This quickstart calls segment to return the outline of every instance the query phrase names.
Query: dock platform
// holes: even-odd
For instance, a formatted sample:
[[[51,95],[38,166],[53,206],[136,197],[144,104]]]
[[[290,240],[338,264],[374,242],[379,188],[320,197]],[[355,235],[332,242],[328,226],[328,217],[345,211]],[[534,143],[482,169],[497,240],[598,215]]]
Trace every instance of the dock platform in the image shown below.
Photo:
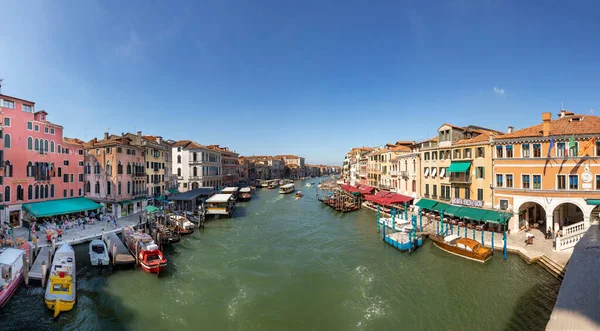
[[[104,240],[107,246],[111,260],[111,264],[114,266],[131,266],[135,265],[136,261],[135,257],[133,256],[118,237],[116,233],[112,232],[113,233],[106,234]],[[116,256],[112,256],[114,255],[114,245],[116,245]]]
[[[42,265],[45,261],[47,268],[47,273],[49,273],[51,267],[51,263],[49,253],[51,248],[44,246],[40,250],[29,272],[29,278],[36,281],[42,282]]]

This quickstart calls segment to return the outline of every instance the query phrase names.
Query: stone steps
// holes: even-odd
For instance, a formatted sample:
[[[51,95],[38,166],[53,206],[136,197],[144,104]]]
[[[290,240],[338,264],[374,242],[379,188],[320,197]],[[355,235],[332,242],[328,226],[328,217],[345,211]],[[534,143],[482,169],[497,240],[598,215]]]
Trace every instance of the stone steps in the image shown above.
[[[550,259],[544,255],[537,262],[538,264],[552,275],[558,279],[562,281],[564,279],[566,266],[564,267],[558,264]]]

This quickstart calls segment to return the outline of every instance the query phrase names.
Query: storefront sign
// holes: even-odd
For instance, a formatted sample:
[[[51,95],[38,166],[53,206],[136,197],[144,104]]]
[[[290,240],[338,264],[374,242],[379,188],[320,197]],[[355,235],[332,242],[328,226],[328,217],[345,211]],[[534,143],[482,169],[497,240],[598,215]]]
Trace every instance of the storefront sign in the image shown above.
[[[483,201],[479,200],[462,199],[458,198],[452,198],[452,204],[456,205],[460,205],[472,207],[479,207],[479,208],[483,207]]]

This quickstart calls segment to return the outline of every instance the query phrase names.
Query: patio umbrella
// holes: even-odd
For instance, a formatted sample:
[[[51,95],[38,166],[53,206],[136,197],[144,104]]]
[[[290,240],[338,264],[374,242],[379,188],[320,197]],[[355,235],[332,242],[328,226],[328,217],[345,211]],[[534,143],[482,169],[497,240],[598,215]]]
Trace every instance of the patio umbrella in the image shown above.
[[[147,212],[152,213],[158,212],[160,210],[156,207],[151,205],[149,206],[147,206],[146,209]]]

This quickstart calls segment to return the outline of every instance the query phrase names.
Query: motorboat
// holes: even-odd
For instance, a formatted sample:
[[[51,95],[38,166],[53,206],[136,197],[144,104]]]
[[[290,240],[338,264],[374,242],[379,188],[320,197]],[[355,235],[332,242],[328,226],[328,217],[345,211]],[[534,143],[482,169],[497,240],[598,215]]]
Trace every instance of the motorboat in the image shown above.
[[[195,226],[193,222],[192,222],[185,216],[173,214],[169,214],[167,219],[171,224],[175,231],[182,235],[192,234],[195,230]]]
[[[240,189],[240,194],[238,199],[241,201],[247,201],[251,200],[252,196],[251,191],[252,193],[252,189],[249,187],[245,187]]]
[[[296,198],[301,198],[303,197],[303,193],[301,191],[297,191],[295,195]]]
[[[72,309],[76,300],[76,272],[75,253],[73,249],[70,245],[65,243],[55,252],[45,293],[45,302],[48,308],[54,312],[54,319],[62,312],[68,311]]]
[[[281,194],[288,194],[294,192],[295,190],[294,184],[285,184],[280,187],[279,192]]]
[[[8,301],[23,281],[23,270],[24,266],[23,262],[26,257],[26,251],[21,249],[11,248],[6,248],[0,255],[0,269],[1,273],[0,286],[0,308],[2,308]]]
[[[457,235],[451,235],[445,236],[436,234],[432,234],[429,236],[433,241],[434,245],[447,252],[461,257],[480,262],[485,262],[491,258],[493,254],[493,250],[483,246],[475,240],[467,238],[463,238]]]
[[[167,260],[162,252],[152,238],[147,234],[140,231],[135,231],[130,227],[125,227],[123,233],[124,240],[125,244],[132,254],[137,257],[137,263],[141,266],[144,271],[151,273],[156,273],[158,274],[166,269],[167,265]]]
[[[90,242],[89,247],[89,251],[90,261],[92,266],[109,266],[110,260],[108,250],[106,245],[103,241],[98,239],[95,239]]]

